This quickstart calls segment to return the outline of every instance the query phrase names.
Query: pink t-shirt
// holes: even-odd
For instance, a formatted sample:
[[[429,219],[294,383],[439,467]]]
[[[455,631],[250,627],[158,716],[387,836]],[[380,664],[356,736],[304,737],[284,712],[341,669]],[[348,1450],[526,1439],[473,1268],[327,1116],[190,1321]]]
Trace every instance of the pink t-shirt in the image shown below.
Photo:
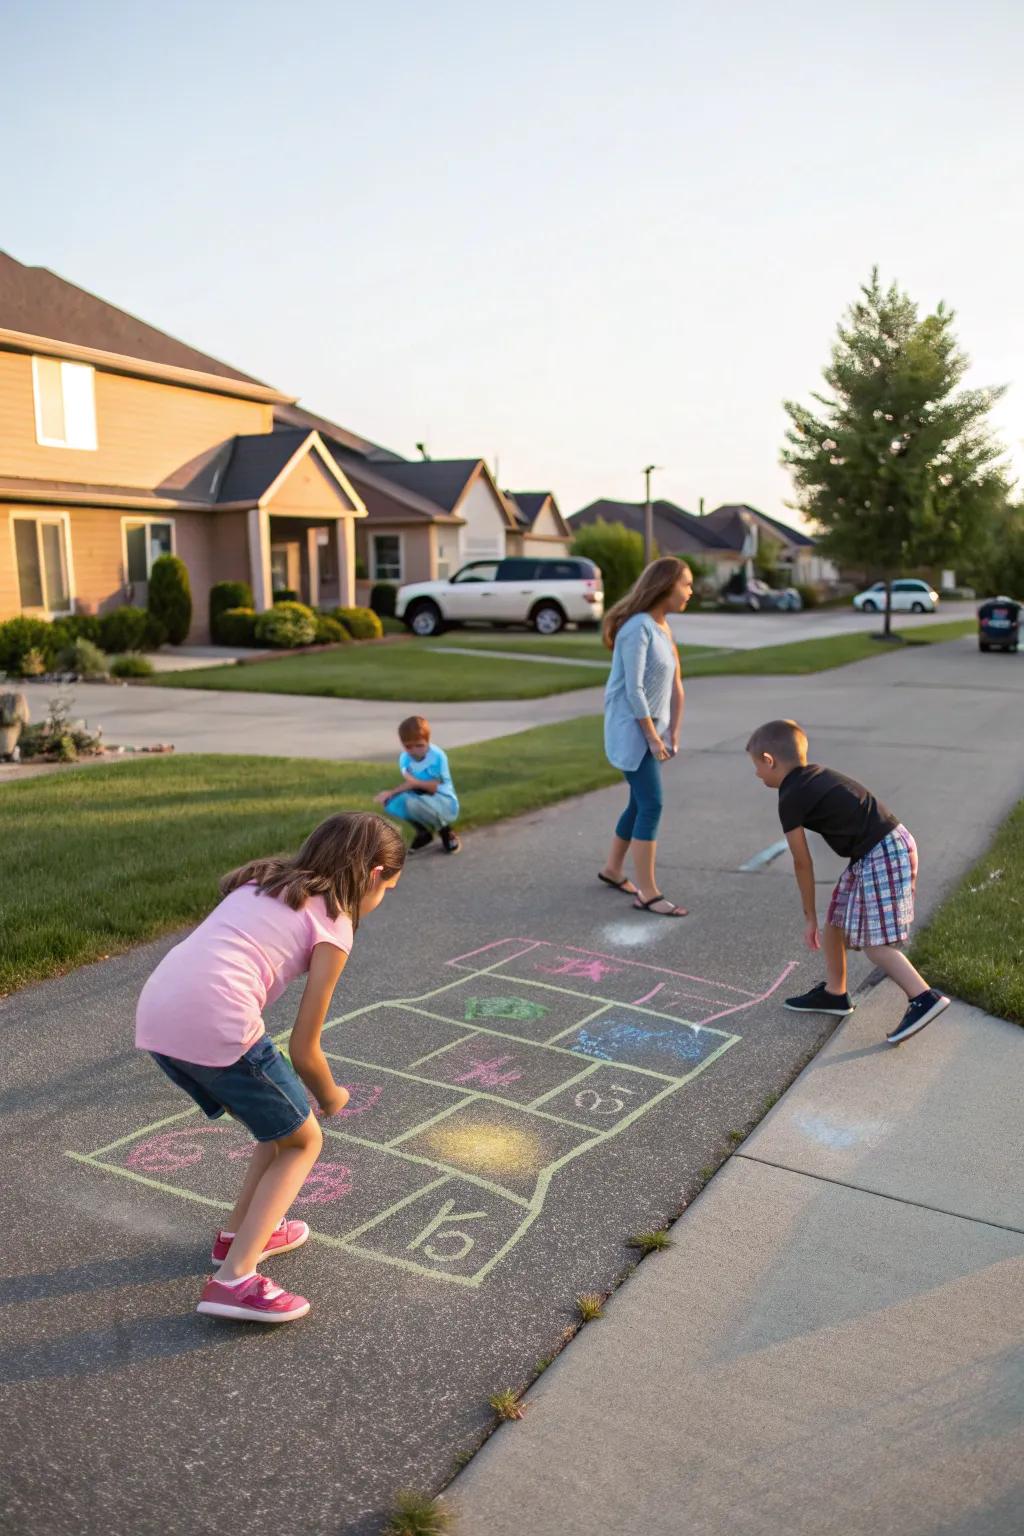
[[[250,884],[232,891],[186,939],[169,951],[147,981],[140,996],[136,1017],[136,1046],[199,1065],[226,1066],[233,1064],[265,1033],[262,1010],[278,998],[292,980],[308,971],[314,945],[327,942],[349,954],[353,941],[352,923],[346,914],[330,920],[322,896],[311,897],[299,911]]]

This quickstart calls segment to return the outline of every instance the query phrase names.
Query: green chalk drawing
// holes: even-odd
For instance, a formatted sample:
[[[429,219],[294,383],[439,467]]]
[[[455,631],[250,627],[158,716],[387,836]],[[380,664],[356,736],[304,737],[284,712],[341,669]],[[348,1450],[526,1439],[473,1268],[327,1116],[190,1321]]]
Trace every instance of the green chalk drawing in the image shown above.
[[[471,996],[466,1001],[464,1017],[468,1021],[479,1019],[501,1019],[524,1022],[543,1019],[551,1010],[546,1006],[521,997],[510,996],[476,997]]]

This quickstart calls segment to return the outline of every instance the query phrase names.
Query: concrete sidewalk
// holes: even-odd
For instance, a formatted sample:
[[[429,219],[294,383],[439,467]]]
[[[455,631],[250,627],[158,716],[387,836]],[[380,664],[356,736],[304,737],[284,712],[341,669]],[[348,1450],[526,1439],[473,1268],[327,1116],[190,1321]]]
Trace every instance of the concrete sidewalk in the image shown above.
[[[1024,1032],[958,1004],[920,1036],[894,1051],[881,1038],[900,1008],[900,995],[887,983],[873,991],[677,1223],[672,1251],[652,1256],[528,1393],[526,1419],[501,1428],[450,1490],[460,1536],[594,1536],[824,1536],[1018,1536],[1024,1504],[1024,1357],[1020,1346],[1024,1283],[1024,1161],[1019,1082]]]

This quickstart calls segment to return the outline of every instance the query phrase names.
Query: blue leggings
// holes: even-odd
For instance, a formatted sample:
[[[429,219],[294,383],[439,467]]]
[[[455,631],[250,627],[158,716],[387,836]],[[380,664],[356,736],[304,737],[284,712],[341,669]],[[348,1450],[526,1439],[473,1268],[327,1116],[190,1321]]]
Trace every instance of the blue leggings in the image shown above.
[[[624,776],[630,788],[630,799],[615,828],[615,835],[624,841],[655,841],[662,813],[663,803],[660,764],[648,749],[636,770],[624,770]]]

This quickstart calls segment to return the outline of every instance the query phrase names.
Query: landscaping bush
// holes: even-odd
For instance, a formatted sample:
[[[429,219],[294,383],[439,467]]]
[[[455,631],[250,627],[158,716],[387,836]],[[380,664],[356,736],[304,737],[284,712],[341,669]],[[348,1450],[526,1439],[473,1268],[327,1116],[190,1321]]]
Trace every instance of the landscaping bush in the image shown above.
[[[275,648],[294,648],[314,644],[316,637],[316,616],[311,608],[296,602],[283,602],[256,616],[255,635],[257,642]]]
[[[255,627],[256,621],[256,613],[252,607],[235,607],[219,614],[216,640],[218,644],[236,647],[254,647],[256,643]]]
[[[243,581],[221,581],[212,586],[209,593],[209,627],[213,643],[229,643],[222,640],[219,633],[219,620],[221,615],[229,610],[242,608],[253,609],[254,603],[252,590],[249,584]]]
[[[327,615],[320,614],[316,618],[316,627],[315,644],[331,644],[351,642],[352,637],[347,628],[339,621]]]
[[[96,615],[68,615],[53,621],[52,628],[55,649],[59,650],[68,646],[78,639],[83,638],[102,648],[101,621]]]
[[[361,556],[357,555],[355,559],[355,576],[357,580],[366,580],[368,574],[365,559]]]
[[[397,587],[392,582],[376,582],[371,590],[370,607],[381,619],[395,616],[397,593]]]
[[[21,662],[21,676],[26,677],[34,677],[43,675],[47,670],[46,658],[43,652],[34,646],[23,654]]]
[[[577,530],[571,545],[571,554],[592,560],[601,569],[606,611],[628,591],[644,569],[644,548],[642,536],[620,524],[607,522],[603,519]]]
[[[53,633],[53,626],[43,620],[19,615],[0,625],[0,670],[21,675],[23,660],[30,651],[38,651],[43,657],[47,668],[54,661],[57,649]]]
[[[136,654],[128,654],[114,659],[110,666],[110,674],[118,678],[141,678],[153,675],[154,669],[152,664],[146,657]]]
[[[60,652],[57,659],[58,670],[72,673],[85,678],[106,676],[109,670],[106,656],[100,648],[87,638],[78,638]]]
[[[356,640],[379,639],[384,635],[380,617],[372,609],[361,607],[340,607],[333,610],[330,616],[341,622]]]
[[[154,562],[150,572],[148,590],[148,610],[166,631],[166,638],[173,645],[182,645],[188,634],[192,619],[192,603],[188,573],[185,563],[175,555],[160,555]]]
[[[147,642],[149,626],[149,615],[143,609],[130,605],[123,605],[102,616],[99,621],[100,633],[99,643],[107,653],[116,654],[143,649]]]
[[[288,588],[281,588],[274,591],[272,595],[272,602],[275,606],[280,603],[287,602],[292,603],[300,601],[300,594],[296,590]]]
[[[821,606],[822,599],[820,589],[814,586],[803,584],[797,584],[796,588],[802,599],[804,609],[813,609]]]

